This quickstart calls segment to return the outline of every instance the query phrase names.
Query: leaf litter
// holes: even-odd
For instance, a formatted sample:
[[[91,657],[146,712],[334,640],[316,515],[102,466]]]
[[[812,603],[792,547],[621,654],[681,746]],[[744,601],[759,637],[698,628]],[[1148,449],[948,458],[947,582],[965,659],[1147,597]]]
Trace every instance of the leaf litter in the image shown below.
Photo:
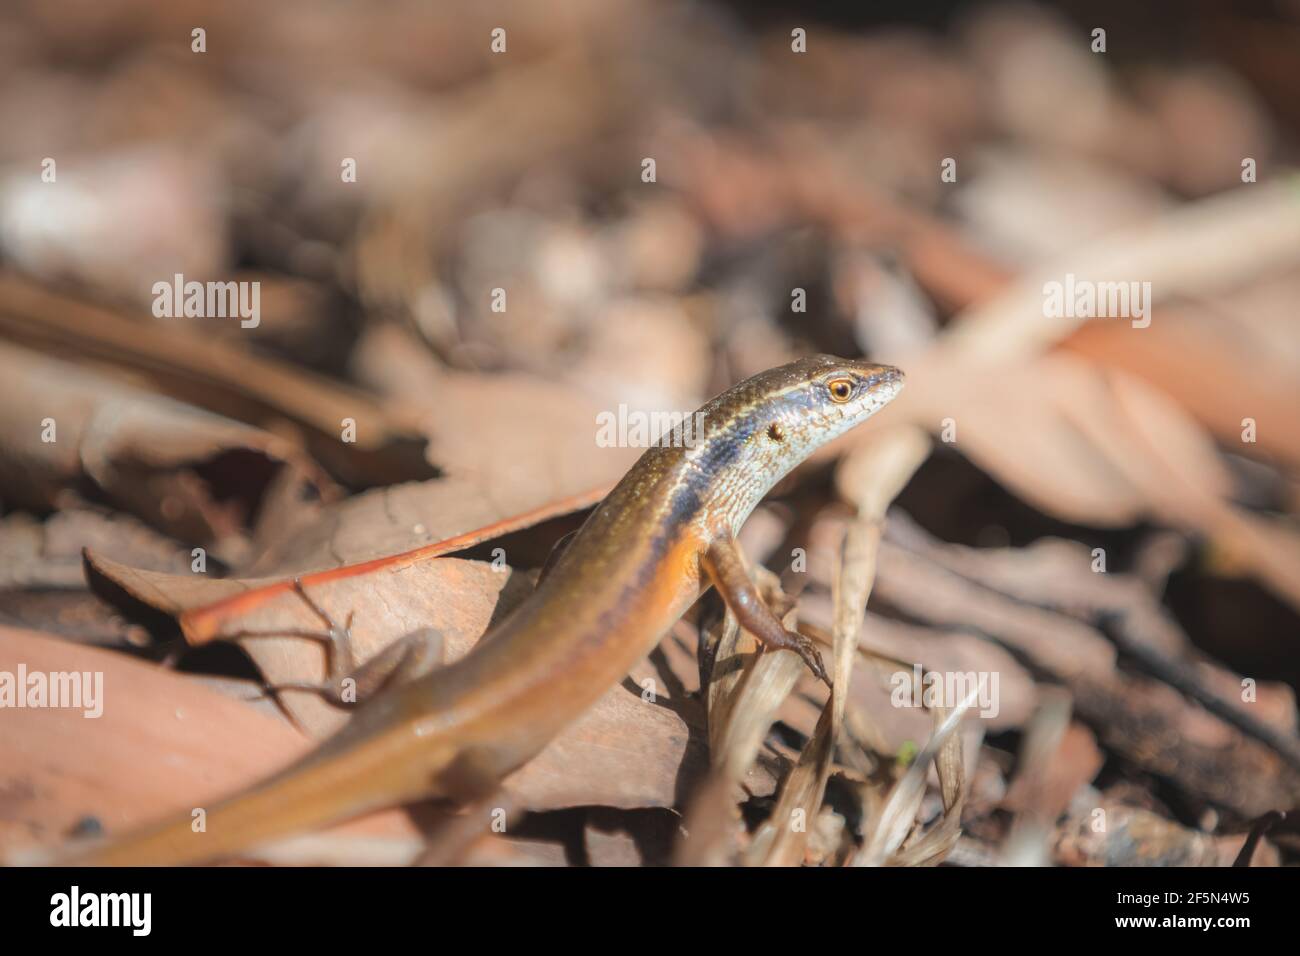
[[[72,26],[6,13],[44,105],[0,97],[9,132],[0,154],[0,336],[0,650],[8,661],[106,672],[117,702],[92,739],[57,711],[5,738],[0,852],[59,845],[87,817],[113,830],[259,777],[347,719],[310,693],[269,689],[325,676],[326,649],[306,637],[228,639],[242,631],[306,631],[320,624],[291,581],[337,618],[352,614],[359,659],[369,660],[415,626],[436,625],[454,660],[529,591],[554,542],[577,525],[640,451],[595,443],[595,416],[610,409],[686,411],[747,374],[812,351],[864,354],[905,368],[909,386],[885,414],[796,470],[751,522],[751,570],[778,615],[822,644],[836,690],[814,685],[793,654],[764,652],[708,594],[620,684],[506,784],[507,835],[422,807],[383,813],[259,852],[264,862],[821,865],[1210,865],[1294,863],[1300,840],[1277,820],[1300,799],[1294,640],[1300,607],[1300,355],[1291,318],[1300,249],[1295,180],[1273,174],[1242,188],[1237,157],[1280,169],[1297,119],[1273,83],[1228,60],[1212,71],[1155,56],[1140,77],[1082,53],[1060,15],[988,4],[939,32],[819,27],[817,56],[789,57],[783,30],[721,11],[697,32],[678,9],[573,2],[562,19],[516,12],[526,58],[492,70],[477,56],[411,57],[410,49],[470,50],[483,15],[433,10],[417,23],[342,6],[322,12],[311,44],[291,29],[296,3],[258,13],[270,27],[251,31],[241,4],[205,16],[240,43],[189,67],[166,55],[157,25],[141,19],[95,41],[134,52],[94,65],[96,96],[59,65]],[[265,312],[256,330],[155,316],[143,288],[175,272],[264,283]],[[1131,276],[1151,281],[1150,324],[1046,317],[1042,284],[1067,272],[1080,279]],[[988,716],[971,696],[910,708],[895,701],[900,676],[999,674],[1000,713]],[[77,205],[47,207],[26,176],[33,142],[59,142],[92,189]],[[362,91],[314,82],[319,43],[369,81]],[[355,190],[337,189],[339,141],[369,129]],[[963,156],[957,184],[942,185],[930,171],[947,155]],[[1017,83],[1047,57],[1058,66],[1047,83]],[[1063,97],[1080,105],[1080,124],[1058,122]],[[150,110],[140,87],[165,91],[169,109]],[[638,180],[644,156],[657,158],[657,182]],[[1224,13],[1218,31],[1246,31],[1246,20]],[[42,419],[57,420],[59,441],[41,442]]]

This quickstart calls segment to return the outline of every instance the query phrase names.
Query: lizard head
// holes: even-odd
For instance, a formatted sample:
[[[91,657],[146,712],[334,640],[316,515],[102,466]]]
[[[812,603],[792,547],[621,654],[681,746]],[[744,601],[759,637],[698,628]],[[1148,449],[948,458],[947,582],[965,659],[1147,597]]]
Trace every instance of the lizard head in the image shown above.
[[[713,475],[717,506],[737,527],[773,485],[820,447],[857,426],[889,403],[902,389],[904,374],[893,366],[817,354],[758,374],[731,388],[704,407],[705,421],[704,440],[687,454],[701,471]]]
[[[860,424],[893,399],[902,388],[904,376],[898,368],[864,361],[843,359],[828,355],[814,355],[761,374],[749,381],[757,385],[753,410],[760,416],[766,414],[772,420],[762,436],[771,444],[791,446],[785,456],[791,468],[816,449]]]

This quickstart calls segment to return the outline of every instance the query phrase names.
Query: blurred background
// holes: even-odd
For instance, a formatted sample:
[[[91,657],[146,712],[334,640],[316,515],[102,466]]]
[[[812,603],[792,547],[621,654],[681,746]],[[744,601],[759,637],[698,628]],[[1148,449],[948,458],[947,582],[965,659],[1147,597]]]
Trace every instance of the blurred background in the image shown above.
[[[1003,674],[1001,715],[969,737],[963,838],[946,845],[950,862],[1230,863],[1253,831],[1255,862],[1294,861],[1300,842],[1270,813],[1295,807],[1300,788],[1295,692],[1300,685],[1300,182],[1300,2],[813,4],[567,0],[553,3],[11,2],[0,8],[0,630],[17,658],[34,632],[88,654],[110,651],[249,701],[266,662],[197,642],[182,613],[230,592],[191,594],[158,582],[196,570],[226,582],[283,578],[456,540],[436,553],[486,559],[499,538],[514,569],[530,569],[637,456],[638,449],[595,447],[595,415],[618,408],[688,411],[739,379],[811,351],[866,357],[904,367],[909,387],[888,411],[795,474],[755,516],[748,546],[810,617],[828,622],[836,543],[853,511],[845,483],[889,428],[923,430],[929,447],[893,505],[866,630],[896,657]],[[529,805],[536,845],[562,846],[561,862],[663,862],[682,790],[621,800],[579,788]],[[861,679],[864,767],[834,776],[809,861],[836,862],[869,837],[862,817],[832,800],[843,781],[904,765],[930,726]],[[1151,324],[1048,316],[1042,284],[1066,278],[1151,283]],[[761,757],[769,776],[741,801],[751,827],[814,726],[821,703],[807,686],[787,703]],[[257,320],[160,315],[157,282],[257,282]],[[6,820],[4,835],[55,841],[87,808],[48,780]],[[1025,818],[1044,821],[1023,859],[1007,848]],[[921,827],[949,812],[933,786],[918,813]],[[1124,823],[1100,835],[1086,824],[1098,805]],[[30,751],[9,753],[9,773],[32,773]]]

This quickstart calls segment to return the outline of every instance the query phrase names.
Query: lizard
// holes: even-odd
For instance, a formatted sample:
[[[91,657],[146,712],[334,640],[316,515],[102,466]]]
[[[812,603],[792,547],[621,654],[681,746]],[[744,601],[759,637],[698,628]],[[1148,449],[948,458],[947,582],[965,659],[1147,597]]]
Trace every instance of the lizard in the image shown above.
[[[377,810],[437,798],[464,804],[483,798],[507,775],[527,762],[628,672],[712,585],[743,627],[769,648],[798,652],[815,676],[831,684],[818,652],[808,637],[786,628],[761,599],[736,540],[742,525],[771,488],[812,452],[869,418],[899,394],[904,377],[899,368],[820,354],[761,372],[720,394],[701,408],[703,432],[690,441],[680,441],[680,428],[647,449],[550,562],[532,593],[459,659],[407,680],[389,682],[358,704],[344,728],[290,766],[210,807],[204,832],[194,832],[188,813],[88,846],[73,844],[59,862],[77,865],[175,865],[206,862]],[[404,656],[428,661],[400,638],[385,666]],[[309,600],[333,640],[341,635],[328,616]]]

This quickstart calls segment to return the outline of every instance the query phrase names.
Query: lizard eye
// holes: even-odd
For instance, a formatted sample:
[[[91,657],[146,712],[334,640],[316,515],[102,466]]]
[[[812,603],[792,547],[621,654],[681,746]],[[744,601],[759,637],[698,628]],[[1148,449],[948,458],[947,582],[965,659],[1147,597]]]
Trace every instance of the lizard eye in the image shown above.
[[[842,403],[848,401],[852,395],[853,391],[853,384],[851,380],[846,378],[838,378],[830,381],[827,385],[831,399],[837,403]]]

